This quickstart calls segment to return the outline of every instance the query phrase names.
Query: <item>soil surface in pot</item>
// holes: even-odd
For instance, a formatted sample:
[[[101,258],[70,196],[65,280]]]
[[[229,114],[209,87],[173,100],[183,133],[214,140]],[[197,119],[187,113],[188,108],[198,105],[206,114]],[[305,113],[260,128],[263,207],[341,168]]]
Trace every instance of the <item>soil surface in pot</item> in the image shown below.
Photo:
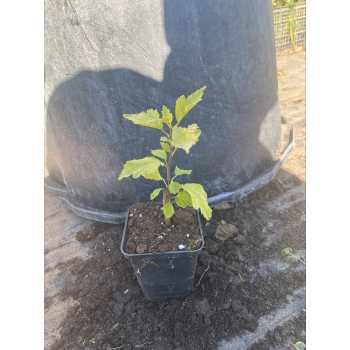
[[[175,205],[175,213],[171,219],[171,225],[166,227],[162,208],[162,203],[157,203],[150,202],[146,203],[137,203],[130,209],[129,218],[127,229],[127,237],[124,251],[129,254],[151,253],[160,252],[198,249],[201,245],[202,241],[199,231],[199,225],[196,212],[193,208],[182,209]]]
[[[285,262],[280,254],[283,248],[292,247],[294,253],[300,253],[305,260],[305,201],[301,199],[290,207],[283,207],[290,188],[304,188],[305,184],[292,175],[274,180],[265,187],[241,200],[228,209],[213,211],[213,217],[208,223],[202,217],[205,245],[199,257],[192,293],[183,300],[166,300],[156,303],[149,301],[144,297],[130,262],[119,251],[124,224],[116,225],[101,223],[93,223],[89,230],[77,232],[76,239],[83,244],[89,244],[91,254],[86,258],[74,258],[58,265],[61,272],[62,287],[55,297],[70,303],[65,319],[60,327],[60,338],[51,346],[50,350],[96,349],[109,350],[119,349],[124,350],[143,349],[166,350],[179,350],[246,349],[253,350],[292,349],[291,344],[301,340],[306,344],[305,325],[306,318],[303,305],[291,316],[287,312],[305,291],[305,266],[299,261]],[[236,226],[239,231],[238,235],[223,242],[215,237],[215,232],[221,220]],[[45,299],[45,308],[55,307],[55,300],[49,297]],[[281,204],[274,209],[268,207],[275,203]],[[223,345],[225,341],[231,342],[229,346]]]

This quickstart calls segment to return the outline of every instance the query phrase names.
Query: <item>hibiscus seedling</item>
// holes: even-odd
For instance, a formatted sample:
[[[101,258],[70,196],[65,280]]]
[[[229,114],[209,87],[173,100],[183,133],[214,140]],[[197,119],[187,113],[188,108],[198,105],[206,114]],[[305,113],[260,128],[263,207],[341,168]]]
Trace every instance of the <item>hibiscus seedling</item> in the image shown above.
[[[151,150],[152,155],[141,159],[131,160],[126,162],[118,179],[122,179],[131,176],[135,179],[141,176],[149,180],[160,181],[164,182],[164,187],[156,188],[150,195],[151,200],[155,199],[161,192],[163,196],[163,211],[166,225],[170,225],[170,219],[174,214],[173,199],[180,208],[192,207],[197,210],[199,209],[204,217],[208,220],[211,218],[212,211],[207,202],[207,195],[202,185],[195,183],[187,183],[183,184],[174,180],[179,176],[192,174],[192,170],[184,170],[175,166],[173,177],[171,173],[171,167],[174,155],[178,149],[182,149],[188,154],[191,147],[197,143],[201,132],[196,124],[192,124],[186,127],[178,126],[189,111],[202,99],[203,93],[205,86],[186,97],[183,95],[176,100],[175,107],[175,121],[170,110],[165,106],[162,107],[161,118],[157,110],[152,109],[136,114],[124,114],[123,117],[131,121],[135,124],[160,130],[165,136],[160,137],[160,143],[161,149]],[[163,168],[164,178],[161,174],[159,168]]]
[[[291,259],[299,260],[301,262],[305,265],[305,262],[302,260],[300,258],[297,254],[293,254],[292,251],[293,250],[289,247],[286,247],[288,248],[284,248],[281,252],[281,256],[282,255],[285,261],[289,261]]]

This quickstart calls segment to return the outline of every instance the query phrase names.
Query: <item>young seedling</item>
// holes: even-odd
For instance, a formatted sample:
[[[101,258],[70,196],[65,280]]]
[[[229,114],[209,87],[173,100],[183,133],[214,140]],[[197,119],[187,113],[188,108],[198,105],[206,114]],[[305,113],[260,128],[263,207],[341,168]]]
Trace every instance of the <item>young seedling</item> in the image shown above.
[[[208,220],[211,218],[212,211],[207,202],[207,195],[201,184],[193,183],[182,184],[174,180],[179,176],[192,174],[192,170],[185,170],[181,169],[176,166],[174,170],[174,176],[171,176],[171,168],[174,155],[178,149],[182,149],[188,154],[191,147],[197,143],[201,132],[196,124],[192,124],[187,127],[180,127],[179,124],[189,111],[202,99],[203,93],[205,86],[186,97],[183,95],[176,100],[175,109],[175,121],[170,110],[165,106],[162,107],[161,118],[157,110],[152,109],[136,114],[124,114],[123,117],[131,121],[135,124],[160,130],[165,136],[160,137],[160,143],[161,149],[151,150],[152,156],[134,160],[127,161],[124,166],[118,180],[131,176],[135,179],[141,176],[147,179],[157,181],[162,181],[165,186],[155,189],[150,195],[150,199],[153,200],[162,192],[163,196],[163,211],[166,225],[171,225],[170,219],[174,214],[173,199],[180,208],[192,207],[197,210],[200,209],[203,216]],[[166,168],[163,172],[165,176],[160,175],[159,167]]]
[[[196,249],[194,248],[196,247],[198,242],[201,242],[201,237],[199,236],[198,235],[197,239],[190,239],[187,245],[187,248],[185,249],[190,250]]]
[[[283,255],[284,260],[288,261],[293,258],[294,259],[298,260],[304,264],[305,266],[305,262],[300,259],[299,256],[292,253],[292,249],[288,247],[289,248],[284,248],[281,252],[282,257]]]

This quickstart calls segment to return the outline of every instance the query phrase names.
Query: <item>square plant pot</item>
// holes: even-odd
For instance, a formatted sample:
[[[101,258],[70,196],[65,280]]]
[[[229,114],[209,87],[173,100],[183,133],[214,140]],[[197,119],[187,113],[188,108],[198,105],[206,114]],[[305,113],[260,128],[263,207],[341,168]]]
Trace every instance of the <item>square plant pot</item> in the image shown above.
[[[189,295],[193,287],[194,279],[198,256],[201,252],[204,245],[204,240],[199,211],[196,212],[199,226],[200,235],[202,242],[199,248],[195,250],[161,252],[155,253],[129,254],[125,252],[125,248],[130,210],[132,207],[127,211],[121,246],[121,251],[126,258],[129,259],[136,275],[145,297],[149,300],[155,302],[165,299],[182,299]]]

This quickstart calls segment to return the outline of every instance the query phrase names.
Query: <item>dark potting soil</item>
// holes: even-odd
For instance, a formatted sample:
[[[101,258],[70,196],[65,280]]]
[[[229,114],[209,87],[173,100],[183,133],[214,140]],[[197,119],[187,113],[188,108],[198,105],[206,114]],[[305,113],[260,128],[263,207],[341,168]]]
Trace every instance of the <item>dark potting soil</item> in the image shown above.
[[[127,238],[125,246],[125,252],[129,254],[151,253],[160,252],[198,249],[202,242],[199,232],[199,225],[195,210],[191,208],[182,209],[174,205],[175,213],[171,219],[171,226],[165,226],[164,215],[162,211],[162,203],[157,203],[149,202],[147,203],[136,203],[130,210],[127,231]]]
[[[199,256],[192,294],[183,300],[166,300],[156,303],[145,299],[129,261],[119,252],[123,225],[101,224],[92,224],[90,230],[76,234],[78,240],[91,243],[91,257],[85,260],[77,258],[60,265],[64,286],[58,295],[61,300],[74,300],[61,327],[60,338],[49,350],[97,349],[106,350],[123,349],[186,350],[217,349],[221,341],[240,337],[247,333],[255,332],[261,319],[274,317],[287,308],[290,298],[296,291],[305,289],[305,267],[297,261],[284,262],[280,253],[283,248],[292,247],[294,252],[305,251],[305,221],[297,219],[305,214],[305,201],[299,201],[293,206],[272,215],[263,208],[271,198],[278,198],[287,186],[303,186],[292,176],[282,185],[275,179],[265,187],[241,200],[230,209],[213,211],[213,218],[207,223],[203,218],[205,247]],[[291,344],[302,340],[305,344],[305,314],[304,312],[267,332],[263,339],[259,339],[245,349],[253,350],[276,349],[292,349]],[[238,237],[222,242],[215,237],[215,231],[221,219],[233,224],[239,229]],[[53,300],[46,300],[45,307],[50,307]],[[293,226],[293,230],[282,230],[286,226]],[[271,227],[277,227],[276,233],[270,233]],[[284,268],[276,268],[276,263],[280,264]]]

